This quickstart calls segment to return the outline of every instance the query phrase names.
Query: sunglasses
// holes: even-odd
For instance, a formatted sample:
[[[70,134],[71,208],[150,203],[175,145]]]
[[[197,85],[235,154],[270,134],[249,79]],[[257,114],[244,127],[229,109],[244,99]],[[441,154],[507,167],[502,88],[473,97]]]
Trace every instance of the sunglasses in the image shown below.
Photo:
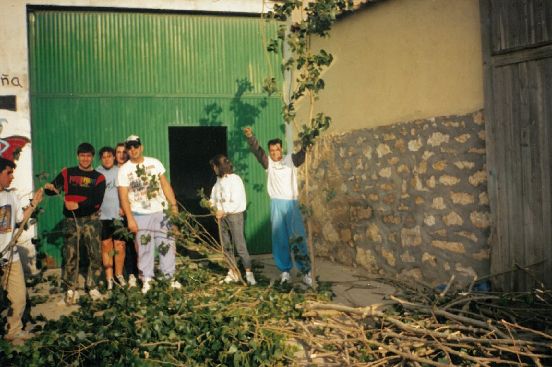
[[[137,142],[128,142],[130,143],[126,143],[125,146],[126,149],[136,148],[140,147],[141,144]]]

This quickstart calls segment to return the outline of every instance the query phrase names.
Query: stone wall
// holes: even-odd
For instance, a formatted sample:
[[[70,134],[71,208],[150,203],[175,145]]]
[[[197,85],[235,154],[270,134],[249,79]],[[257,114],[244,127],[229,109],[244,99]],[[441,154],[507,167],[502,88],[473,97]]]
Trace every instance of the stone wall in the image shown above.
[[[377,128],[356,130],[343,134],[325,136],[315,148],[309,169],[310,205],[312,209],[311,228],[317,255],[345,264],[362,267],[373,273],[404,276],[421,280],[434,286],[448,282],[454,273],[457,286],[466,286],[477,276],[487,275],[489,271],[489,253],[488,238],[490,226],[485,163],[485,130],[482,110],[467,115],[439,117],[396,124]]]

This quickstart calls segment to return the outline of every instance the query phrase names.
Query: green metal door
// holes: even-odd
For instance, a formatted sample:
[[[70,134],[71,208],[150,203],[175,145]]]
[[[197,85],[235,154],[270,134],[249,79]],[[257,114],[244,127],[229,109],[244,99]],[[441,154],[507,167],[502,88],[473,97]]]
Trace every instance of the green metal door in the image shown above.
[[[228,152],[239,168],[237,173],[244,179],[248,197],[248,211],[246,227],[249,248],[252,253],[270,252],[269,208],[264,171],[249,152],[240,130],[245,126],[253,126],[260,141],[282,135],[281,98],[277,96],[267,98],[262,92],[263,79],[270,75],[278,75],[279,60],[264,51],[263,34],[268,38],[276,32],[277,25],[254,17],[166,13],[95,11],[68,9],[37,9],[29,10],[29,42],[33,167],[38,186],[50,180],[65,166],[76,166],[76,147],[80,142],[88,141],[98,148],[105,145],[114,145],[133,132],[143,137],[146,155],[159,158],[169,171],[168,126],[226,126],[228,130]],[[39,220],[43,241],[43,250],[60,264],[63,239],[60,225],[62,202],[61,198],[48,198],[44,204],[45,212]]]

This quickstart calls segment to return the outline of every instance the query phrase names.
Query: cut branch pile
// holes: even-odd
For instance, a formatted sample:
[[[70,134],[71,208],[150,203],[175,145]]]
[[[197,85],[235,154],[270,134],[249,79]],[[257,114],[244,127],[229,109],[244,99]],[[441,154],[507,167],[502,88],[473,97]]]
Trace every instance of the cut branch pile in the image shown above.
[[[288,335],[306,346],[306,360],[299,365],[350,366],[436,366],[466,365],[481,366],[552,366],[552,304],[552,292],[539,290],[532,293],[503,294],[499,293],[460,293],[446,299],[434,294],[421,294],[402,289],[401,296],[390,296],[393,305],[377,305],[361,308],[354,308],[341,305],[310,302],[300,305],[309,321],[291,320]]]

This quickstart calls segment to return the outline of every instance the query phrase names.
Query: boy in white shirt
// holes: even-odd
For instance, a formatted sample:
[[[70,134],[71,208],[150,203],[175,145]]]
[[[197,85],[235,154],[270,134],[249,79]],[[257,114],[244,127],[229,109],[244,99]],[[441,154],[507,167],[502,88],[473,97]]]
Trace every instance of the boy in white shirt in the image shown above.
[[[258,142],[253,134],[252,129],[248,127],[243,130],[247,139],[250,149],[267,172],[267,189],[271,202],[272,250],[276,266],[281,272],[281,283],[290,282],[290,271],[293,265],[292,260],[292,248],[294,248],[295,262],[299,270],[303,275],[303,281],[307,286],[312,286],[312,279],[310,269],[310,260],[306,243],[306,234],[298,201],[297,168],[305,161],[305,152],[303,148],[297,153],[289,153],[283,157],[282,150],[282,141],[278,139],[273,139],[268,142],[269,154],[268,156]]]
[[[246,209],[246,195],[244,186],[240,177],[233,173],[233,165],[226,156],[219,154],[214,157],[210,162],[212,168],[217,176],[217,180],[211,192],[210,200],[212,206],[216,207],[216,218],[219,222],[221,227],[221,240],[225,251],[233,257],[234,251],[232,244],[234,244],[246,271],[246,280],[249,285],[255,285],[256,281],[253,273],[251,269],[251,260],[246,245],[244,234],[244,212]],[[227,283],[238,281],[238,276],[230,269],[224,281]]]

